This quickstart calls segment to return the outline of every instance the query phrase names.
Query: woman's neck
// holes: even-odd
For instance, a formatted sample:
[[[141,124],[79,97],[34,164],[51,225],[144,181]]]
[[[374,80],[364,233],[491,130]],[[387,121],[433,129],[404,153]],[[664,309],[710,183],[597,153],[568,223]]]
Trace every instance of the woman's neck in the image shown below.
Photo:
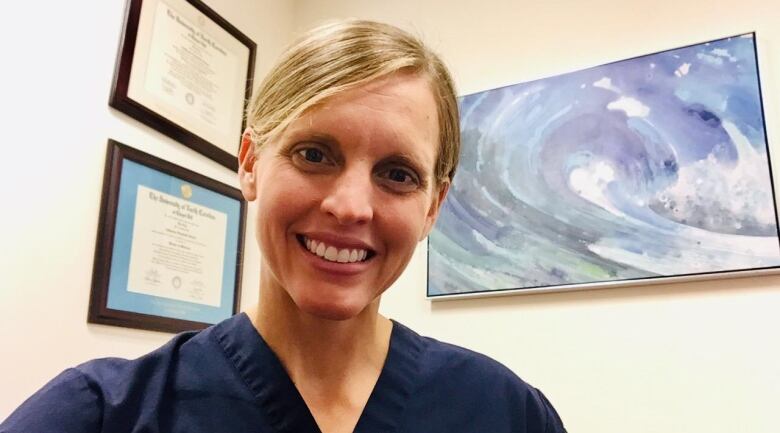
[[[389,348],[389,343],[393,324],[378,314],[378,299],[353,318],[338,321],[321,318],[301,311],[281,287],[262,284],[259,305],[247,312],[255,327],[280,360],[323,433],[347,433],[352,432],[360,417],[382,371]]]
[[[265,285],[261,289],[259,305],[247,312],[254,326],[281,361],[294,383],[301,389],[299,384],[303,383],[316,389],[321,387],[331,393],[341,390],[349,393],[356,380],[361,383],[380,373],[388,352],[392,323],[378,313],[378,299],[353,318],[342,320],[329,320],[301,311],[282,288]]]

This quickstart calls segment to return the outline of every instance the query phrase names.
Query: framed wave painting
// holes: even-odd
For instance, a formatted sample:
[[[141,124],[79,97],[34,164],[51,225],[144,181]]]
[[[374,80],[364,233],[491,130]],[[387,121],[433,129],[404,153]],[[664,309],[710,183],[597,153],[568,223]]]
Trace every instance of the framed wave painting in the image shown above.
[[[476,93],[461,97],[462,152],[459,168],[428,244],[428,298],[436,298],[579,289],[716,277],[722,275],[775,272],[780,264],[780,240],[758,73],[755,36],[751,33],[638,57],[557,76]]]

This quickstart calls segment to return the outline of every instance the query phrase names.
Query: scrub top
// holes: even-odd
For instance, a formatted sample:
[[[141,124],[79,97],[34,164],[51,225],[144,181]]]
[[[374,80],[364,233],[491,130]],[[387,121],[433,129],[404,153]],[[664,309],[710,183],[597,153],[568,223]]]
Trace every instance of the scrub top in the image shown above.
[[[203,331],[179,334],[164,346],[136,360],[111,358],[94,360],[63,372],[26,401],[0,426],[1,433],[100,432],[191,433],[198,432],[311,433],[320,432],[304,401],[278,359],[243,312]],[[462,348],[421,336],[394,321],[389,351],[381,374],[354,431],[362,433],[420,432],[431,433],[498,433],[565,432],[560,418],[541,392],[524,382],[504,366],[487,357]]]

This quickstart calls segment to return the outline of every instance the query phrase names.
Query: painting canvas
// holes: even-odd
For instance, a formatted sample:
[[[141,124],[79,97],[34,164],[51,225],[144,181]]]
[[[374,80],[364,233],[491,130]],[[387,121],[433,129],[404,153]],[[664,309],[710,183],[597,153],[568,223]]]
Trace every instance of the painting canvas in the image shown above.
[[[495,294],[506,291],[525,292],[655,282],[673,277],[708,277],[738,271],[772,270],[780,265],[780,242],[761,98],[754,34],[746,34],[621,61],[557,76],[476,93],[461,98],[462,155],[458,170],[428,245],[428,296],[432,298],[462,294]]]

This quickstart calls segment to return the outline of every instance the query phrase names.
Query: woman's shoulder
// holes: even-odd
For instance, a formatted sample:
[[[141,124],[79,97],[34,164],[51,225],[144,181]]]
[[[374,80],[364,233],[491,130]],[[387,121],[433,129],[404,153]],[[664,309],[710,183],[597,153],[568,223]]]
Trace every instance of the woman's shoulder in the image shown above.
[[[176,335],[162,346],[135,359],[128,359],[113,357],[95,359],[76,366],[72,370],[80,374],[95,389],[99,390],[103,399],[108,403],[137,399],[142,399],[144,395],[167,393],[183,386],[207,389],[220,387],[219,380],[225,380],[225,375],[233,375],[233,368],[221,340],[242,326],[243,317],[238,315],[200,331],[188,331]],[[219,374],[203,375],[204,370]]]
[[[198,333],[194,332],[186,332],[175,336],[163,345],[139,357],[131,359],[119,357],[106,357],[89,360],[69,369],[72,375],[79,375],[94,389],[100,392],[103,397],[111,400],[117,394],[125,394],[133,390],[138,383],[152,384],[156,381],[162,379],[161,373],[172,370],[172,363],[182,361],[180,354],[183,348]]]
[[[421,401],[420,406],[432,418],[436,418],[433,402],[448,402],[442,408],[442,418],[463,418],[462,422],[485,422],[484,431],[500,431],[507,426],[514,426],[512,431],[535,432],[565,432],[561,420],[552,405],[540,390],[529,384],[505,365],[486,355],[457,345],[420,335],[405,326],[397,324],[399,333],[404,335],[404,339],[417,342],[418,349],[412,352],[417,364],[416,390],[412,393]],[[449,408],[460,408],[456,416]]]
[[[218,335],[238,319],[232,318],[204,330],[180,333],[160,347],[135,359],[112,357],[94,359],[65,370],[25,401],[0,427],[0,431],[44,431],[83,432],[94,431],[99,425],[105,431],[120,432],[133,425],[132,420],[155,418],[163,399],[172,397],[184,390],[203,390],[224,389],[225,382],[232,378],[235,374],[218,341]],[[215,374],[205,375],[202,371],[209,371]]]
[[[417,340],[419,347],[419,366],[422,373],[438,379],[440,375],[452,376],[457,373],[458,377],[466,378],[470,375],[479,375],[483,380],[488,379],[498,381],[504,381],[515,384],[522,389],[530,386],[502,363],[486,355],[473,350],[426,336],[421,335],[400,323],[394,322],[400,333],[407,334],[407,338],[411,340]]]

